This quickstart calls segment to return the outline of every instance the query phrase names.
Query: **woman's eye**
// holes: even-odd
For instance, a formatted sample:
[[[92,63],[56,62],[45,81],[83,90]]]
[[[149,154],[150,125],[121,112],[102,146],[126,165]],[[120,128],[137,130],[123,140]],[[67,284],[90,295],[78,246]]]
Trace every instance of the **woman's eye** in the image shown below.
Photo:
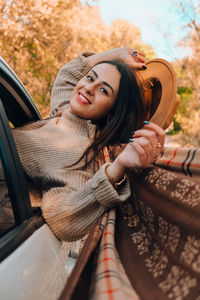
[[[104,88],[101,88],[101,91],[106,95],[108,95],[108,91]]]
[[[88,75],[87,76],[88,80],[93,82],[94,81],[92,76]]]

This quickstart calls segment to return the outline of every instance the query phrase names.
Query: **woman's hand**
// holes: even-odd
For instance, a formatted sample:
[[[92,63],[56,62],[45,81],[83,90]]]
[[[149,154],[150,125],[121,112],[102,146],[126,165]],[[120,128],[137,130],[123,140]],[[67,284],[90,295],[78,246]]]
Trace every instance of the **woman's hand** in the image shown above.
[[[118,181],[125,173],[127,169],[135,168],[140,167],[147,167],[159,156],[163,149],[164,145],[165,135],[165,131],[157,125],[153,123],[146,122],[145,126],[139,130],[134,133],[133,137],[131,137],[129,142],[121,153],[115,160],[107,169],[107,174],[113,184]]]
[[[146,63],[145,55],[143,52],[132,49],[127,47],[122,47],[124,48],[119,48],[113,49],[113,51],[118,58],[119,59],[133,68],[140,69],[146,69],[145,61]]]
[[[100,61],[107,60],[118,59],[122,61],[130,66],[135,69],[146,69],[145,61],[146,63],[145,55],[143,52],[134,50],[134,49],[126,47],[121,47],[123,48],[117,48],[113,49],[100,53],[95,54],[90,56],[87,58],[90,64],[93,66],[100,62]]]

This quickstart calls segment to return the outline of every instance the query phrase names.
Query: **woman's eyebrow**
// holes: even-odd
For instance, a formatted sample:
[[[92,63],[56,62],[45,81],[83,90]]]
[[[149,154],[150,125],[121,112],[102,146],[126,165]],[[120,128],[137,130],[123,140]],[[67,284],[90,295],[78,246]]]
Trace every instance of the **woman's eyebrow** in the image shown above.
[[[112,93],[114,93],[114,91],[111,85],[109,84],[105,81],[102,82],[111,89]],[[98,78],[98,74],[93,70],[91,70],[95,76],[97,78]]]
[[[93,72],[96,78],[98,78],[98,74],[92,69],[91,71]]]

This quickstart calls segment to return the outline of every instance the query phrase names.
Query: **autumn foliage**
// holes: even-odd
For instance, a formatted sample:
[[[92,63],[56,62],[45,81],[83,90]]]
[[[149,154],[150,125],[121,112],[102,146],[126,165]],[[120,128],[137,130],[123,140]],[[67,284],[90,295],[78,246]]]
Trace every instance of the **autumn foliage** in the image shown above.
[[[58,70],[62,65],[77,56],[81,51],[88,50],[99,52],[105,50],[116,47],[127,46],[144,50],[150,58],[155,55],[153,49],[149,46],[142,43],[139,29],[128,21],[120,20],[114,21],[109,27],[105,25],[101,17],[98,7],[93,5],[81,4],[79,0],[15,0],[9,1],[5,0],[1,0],[0,9],[0,45],[1,55],[17,74],[37,104],[48,104],[49,102],[52,85]]]
[[[144,51],[148,59],[157,56],[151,46],[142,43],[140,29],[128,21],[119,19],[114,20],[109,27],[103,21],[98,6],[98,1],[93,1],[94,6],[77,0],[1,0],[0,5],[0,54],[16,73],[24,84],[36,103],[42,111],[43,116],[47,116],[49,112],[47,107],[49,103],[52,86],[56,75],[60,67],[67,62],[71,60],[82,51],[87,50],[98,52],[117,47],[127,46],[135,49]],[[191,12],[191,17],[185,25],[188,33],[182,41],[182,46],[191,48],[191,55],[181,60],[176,60],[174,63],[178,76],[179,92],[181,96],[181,104],[176,117],[176,128],[182,129],[180,138],[184,142],[183,135],[185,138],[185,144],[194,144],[198,146],[200,143],[199,125],[200,113],[200,23],[199,17],[200,15],[200,4],[196,1],[197,5],[193,6],[191,0],[177,0],[179,12],[184,17]],[[193,120],[195,120],[196,124],[194,127]]]
[[[181,130],[175,138],[180,144],[185,145],[191,147],[200,147],[200,62],[200,2],[191,0],[182,0],[177,2],[177,7],[179,14],[181,23],[184,23],[183,29],[186,34],[180,43],[181,47],[187,47],[189,50],[189,54],[184,58],[173,63],[177,71],[178,79],[178,90],[181,97],[181,102],[180,106],[176,115],[176,119],[180,126]]]

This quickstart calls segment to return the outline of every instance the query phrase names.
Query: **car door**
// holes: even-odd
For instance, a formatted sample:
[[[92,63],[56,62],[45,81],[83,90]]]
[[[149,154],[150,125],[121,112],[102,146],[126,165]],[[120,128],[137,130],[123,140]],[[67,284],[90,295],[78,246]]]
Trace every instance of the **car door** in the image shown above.
[[[27,122],[41,119],[41,116],[30,96],[21,82],[3,59],[0,59],[0,263],[1,299],[57,299],[65,283],[69,269],[66,269],[66,256],[62,249],[62,245],[54,235],[43,219],[40,209],[31,207],[27,184],[22,168],[18,153],[10,127],[16,127],[22,125]],[[72,259],[72,267],[74,262]]]

